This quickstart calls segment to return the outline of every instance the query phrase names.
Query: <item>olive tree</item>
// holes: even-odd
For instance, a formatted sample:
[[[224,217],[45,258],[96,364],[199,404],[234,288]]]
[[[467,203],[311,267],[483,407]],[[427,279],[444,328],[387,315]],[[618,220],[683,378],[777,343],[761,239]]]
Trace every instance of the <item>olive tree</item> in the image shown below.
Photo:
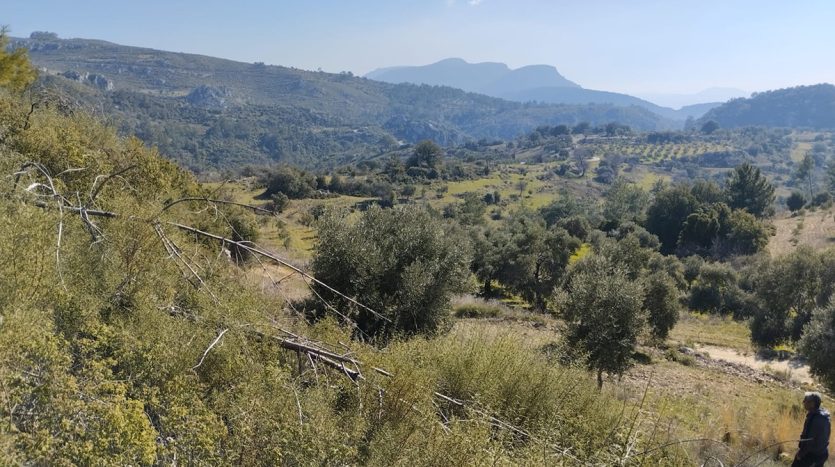
[[[798,345],[798,350],[806,359],[809,364],[811,372],[815,376],[832,391],[835,391],[835,361],[832,357],[835,353],[835,303],[830,302],[827,306],[816,309],[813,313],[811,321],[804,327],[802,337]]]
[[[320,221],[315,255],[312,262],[312,272],[319,279],[344,295],[335,294],[331,288],[316,284],[314,290],[335,308],[355,322],[359,330],[369,336],[385,340],[395,334],[431,334],[442,329],[447,320],[449,304],[452,294],[461,290],[467,277],[470,260],[470,246],[468,237],[452,225],[415,206],[399,206],[392,209],[373,207],[367,211],[353,224],[333,212],[325,214]],[[345,297],[352,297],[367,307],[360,306]]]
[[[587,257],[575,264],[566,285],[567,296],[563,308],[563,314],[568,326],[566,338],[568,344],[584,353],[589,369],[596,371],[598,387],[602,387],[604,373],[620,375],[631,366],[633,353],[645,319],[643,310],[644,290],[640,282],[630,279],[625,270],[604,256],[595,254]]]

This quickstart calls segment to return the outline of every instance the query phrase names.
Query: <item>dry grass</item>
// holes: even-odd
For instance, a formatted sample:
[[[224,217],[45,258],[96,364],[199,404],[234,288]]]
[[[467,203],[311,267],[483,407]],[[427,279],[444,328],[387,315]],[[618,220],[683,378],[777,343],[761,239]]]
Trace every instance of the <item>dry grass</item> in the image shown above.
[[[752,352],[753,348],[750,339],[750,330],[745,322],[735,321],[729,317],[723,317],[712,315],[687,312],[681,315],[679,321],[670,333],[670,341],[682,345],[704,344],[724,347],[744,352]]]
[[[777,233],[769,240],[768,251],[773,256],[778,256],[788,253],[800,245],[808,245],[816,249],[823,249],[828,247],[835,246],[835,210],[831,208],[825,210],[809,211],[802,215],[794,217],[785,217],[777,219],[773,222]]]

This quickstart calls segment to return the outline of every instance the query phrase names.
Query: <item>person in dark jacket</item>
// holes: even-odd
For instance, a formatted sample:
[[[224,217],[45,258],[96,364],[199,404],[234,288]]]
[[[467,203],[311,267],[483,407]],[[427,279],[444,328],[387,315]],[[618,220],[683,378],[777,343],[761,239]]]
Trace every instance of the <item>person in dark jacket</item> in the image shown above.
[[[821,395],[816,392],[807,392],[804,397],[803,402],[804,410],[808,411],[799,443],[799,450],[795,457],[792,467],[823,467],[828,459],[828,447],[831,430],[830,413],[821,407]]]

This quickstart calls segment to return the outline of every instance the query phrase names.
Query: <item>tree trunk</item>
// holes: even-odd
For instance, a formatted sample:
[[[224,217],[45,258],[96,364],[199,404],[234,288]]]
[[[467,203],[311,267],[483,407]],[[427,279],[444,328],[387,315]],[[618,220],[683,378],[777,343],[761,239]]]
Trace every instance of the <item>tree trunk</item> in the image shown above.
[[[601,369],[600,368],[597,372],[597,378],[598,390],[602,390],[603,382],[603,370]]]

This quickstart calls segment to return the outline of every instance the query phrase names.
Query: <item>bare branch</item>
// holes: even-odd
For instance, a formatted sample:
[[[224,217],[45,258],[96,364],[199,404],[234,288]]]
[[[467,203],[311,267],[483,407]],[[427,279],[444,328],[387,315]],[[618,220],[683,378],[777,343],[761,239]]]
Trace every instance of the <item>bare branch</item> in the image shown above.
[[[206,357],[212,348],[220,341],[223,336],[229,329],[227,328],[221,331],[218,335],[207,348],[206,348],[199,361],[191,370],[194,370],[202,365]]]
[[[104,186],[108,182],[112,179],[116,177],[120,176],[128,171],[133,169],[137,167],[137,165],[131,165],[127,167],[122,169],[121,169],[106,176],[100,184],[97,184],[98,180],[101,176],[97,176],[93,183],[89,196],[89,200],[88,205],[90,205],[94,202],[100,191]]]
[[[256,206],[230,201],[206,198],[207,197],[185,197],[173,201],[165,205],[154,217],[155,218],[160,216],[163,212],[176,205],[184,202],[199,201],[216,204],[222,204],[238,206],[253,210],[253,211],[265,213],[271,215],[276,214],[272,211]]]
[[[293,270],[325,288],[331,292],[370,312],[375,316],[389,323],[393,323],[390,319],[367,306],[348,296],[340,292],[287,261],[280,258],[275,255],[255,246],[247,245],[248,242],[239,242],[217,235],[202,231],[193,227],[188,226],[174,222],[165,222],[168,224],[189,232],[222,242],[236,245],[251,252],[270,259]]]

